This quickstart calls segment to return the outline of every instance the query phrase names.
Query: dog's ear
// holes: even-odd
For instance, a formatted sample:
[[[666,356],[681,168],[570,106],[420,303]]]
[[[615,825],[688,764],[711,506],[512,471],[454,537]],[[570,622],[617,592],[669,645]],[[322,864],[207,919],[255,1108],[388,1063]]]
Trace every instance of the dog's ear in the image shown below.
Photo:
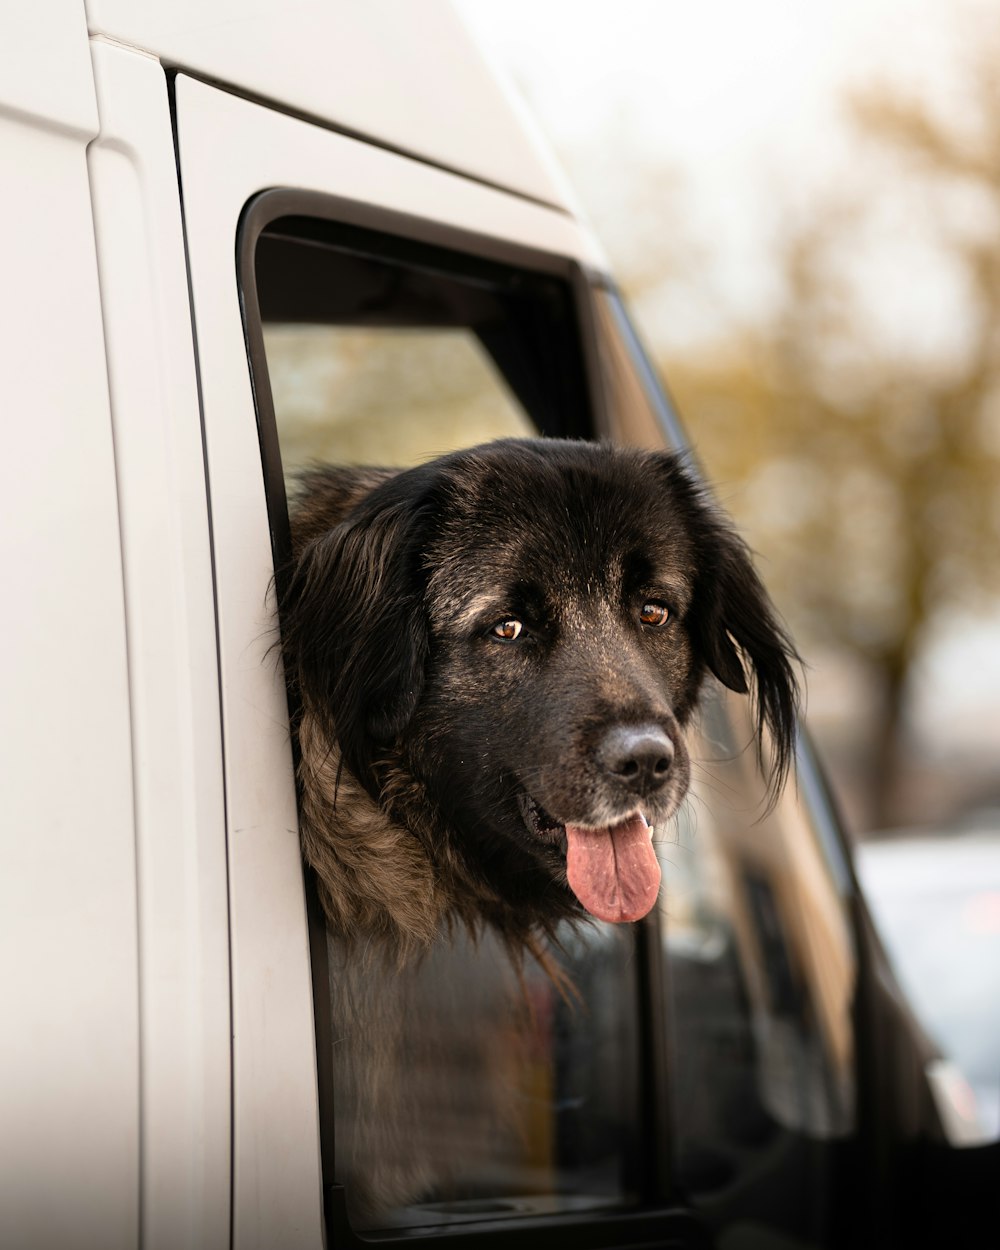
[[[330,741],[337,741],[349,770],[374,794],[378,788],[372,770],[383,750],[402,732],[414,712],[422,687],[428,640],[416,547],[422,510],[388,492],[375,491],[350,517],[309,542],[295,561],[280,600],[282,644],[289,670],[297,681],[304,706],[319,719]]]
[[[666,467],[673,490],[681,497],[682,510],[690,517],[696,569],[694,599],[688,617],[689,634],[698,654],[720,681],[731,690],[753,697],[759,752],[764,728],[769,729],[773,756],[769,788],[772,803],[781,790],[794,757],[799,686],[793,665],[801,661],[785,630],[756,571],[748,547],[686,469],[672,456]]]
[[[717,521],[713,554],[702,574],[698,606],[693,619],[695,642],[711,671],[729,690],[752,694],[759,744],[765,725],[770,732],[773,754],[770,795],[776,797],[785,781],[794,753],[799,689],[793,665],[797,655],[754,568],[746,545],[724,524]]]

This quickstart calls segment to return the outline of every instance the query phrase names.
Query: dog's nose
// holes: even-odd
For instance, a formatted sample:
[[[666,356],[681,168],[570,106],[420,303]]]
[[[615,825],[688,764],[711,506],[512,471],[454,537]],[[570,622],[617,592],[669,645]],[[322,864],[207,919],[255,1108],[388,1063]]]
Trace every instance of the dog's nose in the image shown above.
[[[605,771],[624,783],[636,793],[651,793],[666,782],[673,761],[674,749],[672,742],[663,730],[655,724],[635,726],[617,726],[607,731],[598,749],[597,755],[599,763]]]

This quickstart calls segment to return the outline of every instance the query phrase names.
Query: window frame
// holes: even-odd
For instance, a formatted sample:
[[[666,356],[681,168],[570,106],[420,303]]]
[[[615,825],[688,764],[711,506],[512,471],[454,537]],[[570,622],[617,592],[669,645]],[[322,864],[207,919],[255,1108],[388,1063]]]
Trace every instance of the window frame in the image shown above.
[[[278,595],[292,553],[288,507],[273,399],[269,381],[256,276],[256,248],[263,233],[280,218],[308,218],[332,227],[353,227],[384,237],[398,260],[399,245],[415,244],[449,254],[562,280],[578,321],[583,383],[588,393],[591,422],[581,421],[580,435],[597,439],[611,430],[592,299],[594,288],[608,285],[603,278],[574,258],[375,205],[314,191],[271,187],[252,198],[243,209],[237,232],[237,276],[244,333],[249,360]],[[423,1245],[457,1248],[485,1244],[504,1250],[532,1231],[552,1236],[554,1246],[628,1246],[655,1238],[660,1245],[701,1245],[706,1241],[701,1219],[682,1205],[673,1187],[670,1037],[666,1015],[669,990],[659,911],[656,907],[634,930],[639,987],[640,1097],[637,1126],[644,1144],[638,1206],[606,1213],[560,1214],[466,1222],[420,1238]],[[319,1058],[332,1044],[326,927],[312,872],[304,864],[316,1038],[321,1168],[327,1237],[334,1246],[357,1247],[408,1240],[413,1234],[400,1231],[360,1235],[349,1225],[343,1188],[336,1182],[332,1071]],[[687,452],[676,415],[658,387],[652,390],[654,409],[663,428],[664,445]],[[293,722],[297,708],[289,688],[289,718]],[[629,324],[615,292],[611,291],[624,325]],[[293,735],[292,750],[297,765],[299,751]],[[629,346],[635,342],[629,326]]]
[[[500,238],[480,234],[382,207],[323,193],[276,188],[264,191],[247,202],[237,228],[237,271],[241,309],[249,359],[273,544],[282,541],[281,556],[290,553],[286,497],[272,393],[269,383],[259,300],[256,283],[256,248],[262,233],[282,218],[313,219],[332,226],[356,227],[399,243],[424,245],[452,254],[465,254],[474,259],[562,279],[569,285],[574,309],[579,319],[585,379],[595,429],[606,430],[608,426],[592,312],[585,297],[592,279],[577,260]]]

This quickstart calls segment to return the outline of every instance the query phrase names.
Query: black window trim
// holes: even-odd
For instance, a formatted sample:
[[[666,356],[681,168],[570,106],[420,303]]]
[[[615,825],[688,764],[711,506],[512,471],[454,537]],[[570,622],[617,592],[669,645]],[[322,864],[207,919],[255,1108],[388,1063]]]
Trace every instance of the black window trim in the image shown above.
[[[555,1248],[709,1246],[706,1226],[673,1189],[670,1040],[666,1012],[669,991],[658,908],[636,927],[636,956],[640,981],[640,1089],[643,1093],[638,1119],[644,1144],[639,1207],[598,1212],[508,1218],[425,1230],[357,1234],[349,1223],[342,1187],[335,1181],[332,1074],[318,1058],[332,1043],[325,922],[312,873],[305,869],[316,1042],[321,1163],[327,1244],[339,1248],[408,1241],[455,1250],[484,1245],[513,1250],[525,1235],[544,1234]],[[287,502],[272,394],[269,383],[256,278],[256,250],[261,234],[280,218],[304,218],[376,232],[397,244],[409,242],[560,278],[567,284],[579,323],[585,384],[589,393],[595,434],[599,437],[610,431],[592,299],[594,287],[605,287],[615,302],[630,345],[635,346],[635,336],[613,287],[603,274],[587,269],[573,258],[339,196],[297,189],[273,188],[258,193],[243,209],[236,234],[236,275],[257,423],[276,582],[278,592],[292,552]],[[657,386],[650,388],[668,442],[687,452],[676,415]],[[297,711],[289,691],[290,718]]]

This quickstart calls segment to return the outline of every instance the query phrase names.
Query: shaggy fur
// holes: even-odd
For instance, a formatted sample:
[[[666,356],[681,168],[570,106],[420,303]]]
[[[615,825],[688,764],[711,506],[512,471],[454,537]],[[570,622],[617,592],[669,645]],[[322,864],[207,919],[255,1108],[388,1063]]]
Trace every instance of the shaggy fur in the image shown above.
[[[782,784],[792,754],[797,690],[790,662],[794,657],[742,542],[673,455],[553,440],[506,440],[456,453],[411,470],[322,468],[305,476],[293,516],[294,564],[280,605],[284,651],[301,700],[301,833],[332,933],[405,962],[457,923],[473,934],[490,928],[512,952],[537,952],[562,919],[581,919],[583,910],[567,879],[565,826],[608,827],[640,807],[652,826],[672,816],[688,787],[689,764],[683,736],[706,672],[755,700],[757,728],[770,734],[773,794]],[[643,789],[624,787],[606,765],[610,737],[635,725],[650,726],[668,741],[670,775]],[[653,628],[639,618],[649,600],[670,608],[666,626]],[[514,640],[497,637],[497,624],[511,619],[523,626]]]
[[[305,476],[293,515],[293,557],[280,604],[286,668],[298,692],[302,843],[315,875],[330,934],[338,1174],[355,1221],[378,1224],[396,1206],[458,1192],[522,1158],[526,1139],[523,1054],[546,1049],[493,953],[507,949],[516,981],[531,954],[560,982],[545,952],[559,924],[586,915],[568,863],[570,839],[631,829],[630,849],[646,864],[646,897],[630,917],[653,905],[660,872],[636,812],[656,826],[670,817],[688,789],[689,763],[683,736],[706,672],[755,699],[759,730],[770,732],[775,794],[790,763],[796,694],[789,647],[741,542],[673,456],[558,441],[511,440],[460,452],[411,470],[322,468]],[[656,768],[643,771],[615,749],[637,731],[656,744]]]

